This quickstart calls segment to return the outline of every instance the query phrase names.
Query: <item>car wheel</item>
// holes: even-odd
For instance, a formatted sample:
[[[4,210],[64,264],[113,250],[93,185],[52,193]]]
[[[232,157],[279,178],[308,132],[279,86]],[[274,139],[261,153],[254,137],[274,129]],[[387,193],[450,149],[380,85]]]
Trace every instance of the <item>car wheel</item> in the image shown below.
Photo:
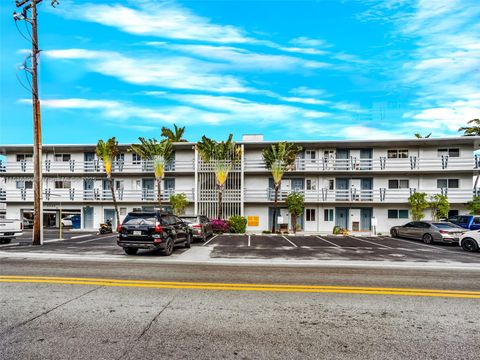
[[[169,238],[167,241],[166,246],[163,252],[163,255],[168,256],[170,256],[172,253],[174,248],[174,244],[173,239]]]
[[[124,248],[125,253],[128,255],[133,255],[137,254],[138,250],[137,248]]]
[[[11,241],[11,239],[1,239],[0,242],[0,244],[9,244]]]
[[[465,251],[474,252],[479,250],[479,247],[477,243],[474,239],[470,238],[466,238],[462,240],[461,246]]]
[[[424,234],[423,238],[422,238],[424,243],[427,244],[432,244],[434,243],[434,239],[433,239],[432,235],[428,234]]]
[[[399,237],[398,236],[398,231],[396,229],[392,229],[391,232],[391,236],[395,238]]]
[[[192,235],[191,234],[187,234],[187,237],[185,243],[185,248],[190,248],[191,246]]]

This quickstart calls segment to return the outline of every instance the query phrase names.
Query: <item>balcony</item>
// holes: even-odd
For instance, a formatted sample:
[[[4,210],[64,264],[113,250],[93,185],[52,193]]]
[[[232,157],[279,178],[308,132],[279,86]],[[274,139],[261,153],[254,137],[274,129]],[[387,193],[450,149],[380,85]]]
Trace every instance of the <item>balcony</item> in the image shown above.
[[[433,158],[420,158],[416,156],[411,156],[408,158],[399,158],[393,159],[385,157],[381,157],[373,159],[361,159],[353,157],[346,159],[327,158],[319,159],[303,159],[297,158],[293,171],[306,171],[343,172],[347,171],[362,172],[376,171],[380,172],[385,171],[425,171],[448,170],[471,170],[480,168],[480,157],[465,157],[461,158],[445,156]],[[261,158],[256,160],[245,160],[245,171],[258,172],[267,171],[264,163]]]
[[[95,189],[90,190],[74,189],[45,189],[43,196],[44,202],[51,202],[55,203],[62,202],[74,203],[77,202],[81,203],[86,202],[112,202],[112,197],[111,190]],[[152,189],[141,189],[139,190],[116,190],[115,194],[117,202],[157,202],[157,191]],[[0,201],[13,202],[33,202],[33,189],[13,189],[11,190],[0,190]],[[161,191],[161,201],[168,202],[170,195],[184,193],[190,202],[194,201],[194,189],[169,189]]]
[[[55,174],[61,173],[70,174],[79,173],[77,174],[104,173],[103,163],[99,160],[87,161],[82,161],[70,160],[65,162],[61,161],[44,160],[42,164],[42,169],[44,174],[52,173]],[[120,160],[112,163],[112,172],[117,174],[122,173],[130,174],[139,173],[153,173],[153,165],[152,161],[147,161],[129,162]],[[33,162],[24,160],[16,162],[9,162],[7,163],[0,161],[0,172],[13,173],[33,173]],[[194,160],[175,160],[166,166],[166,172],[194,172]]]
[[[417,189],[389,189],[381,188],[372,190],[358,189],[336,190],[331,190],[323,188],[318,190],[303,190],[295,191],[303,194],[307,203],[332,203],[339,202],[360,203],[364,202],[371,203],[407,203],[409,196]],[[437,194],[442,194],[448,197],[449,201],[454,203],[471,201],[474,194],[472,189],[422,189],[417,192],[425,192],[429,196]],[[275,194],[273,189],[245,189],[245,202],[273,202]],[[278,194],[278,201],[283,202],[288,195],[293,190],[280,190]]]

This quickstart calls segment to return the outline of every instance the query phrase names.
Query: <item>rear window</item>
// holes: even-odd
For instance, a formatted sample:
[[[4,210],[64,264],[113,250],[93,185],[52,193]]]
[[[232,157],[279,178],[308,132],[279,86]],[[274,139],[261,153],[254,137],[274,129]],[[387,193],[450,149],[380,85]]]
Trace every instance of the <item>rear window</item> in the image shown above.
[[[123,223],[123,224],[128,225],[134,225],[151,224],[155,224],[156,222],[156,218],[155,214],[128,214],[125,219]]]
[[[194,223],[198,222],[198,221],[197,217],[181,217],[181,221],[182,220],[187,223]]]
[[[462,228],[454,224],[450,223],[434,223],[432,224],[438,228],[443,229],[460,228]]]

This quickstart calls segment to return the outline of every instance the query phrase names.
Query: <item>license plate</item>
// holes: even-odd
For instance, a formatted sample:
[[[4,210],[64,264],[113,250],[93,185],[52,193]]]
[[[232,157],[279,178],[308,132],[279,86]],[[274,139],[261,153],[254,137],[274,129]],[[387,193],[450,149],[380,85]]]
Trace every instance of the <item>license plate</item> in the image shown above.
[[[133,235],[142,235],[142,231],[133,231]]]

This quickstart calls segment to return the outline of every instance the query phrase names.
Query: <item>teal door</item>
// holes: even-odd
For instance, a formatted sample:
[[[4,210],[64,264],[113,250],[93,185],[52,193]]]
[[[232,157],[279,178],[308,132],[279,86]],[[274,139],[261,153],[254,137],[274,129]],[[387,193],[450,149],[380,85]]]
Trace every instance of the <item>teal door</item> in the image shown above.
[[[349,209],[347,208],[335,208],[335,225],[339,227],[344,229],[348,229],[349,215]]]
[[[361,208],[360,211],[361,222],[360,226],[360,230],[364,231],[368,231],[371,230],[371,220],[373,213],[372,208]]]
[[[93,207],[84,207],[83,210],[83,217],[84,229],[93,229],[94,227],[94,211]]]

